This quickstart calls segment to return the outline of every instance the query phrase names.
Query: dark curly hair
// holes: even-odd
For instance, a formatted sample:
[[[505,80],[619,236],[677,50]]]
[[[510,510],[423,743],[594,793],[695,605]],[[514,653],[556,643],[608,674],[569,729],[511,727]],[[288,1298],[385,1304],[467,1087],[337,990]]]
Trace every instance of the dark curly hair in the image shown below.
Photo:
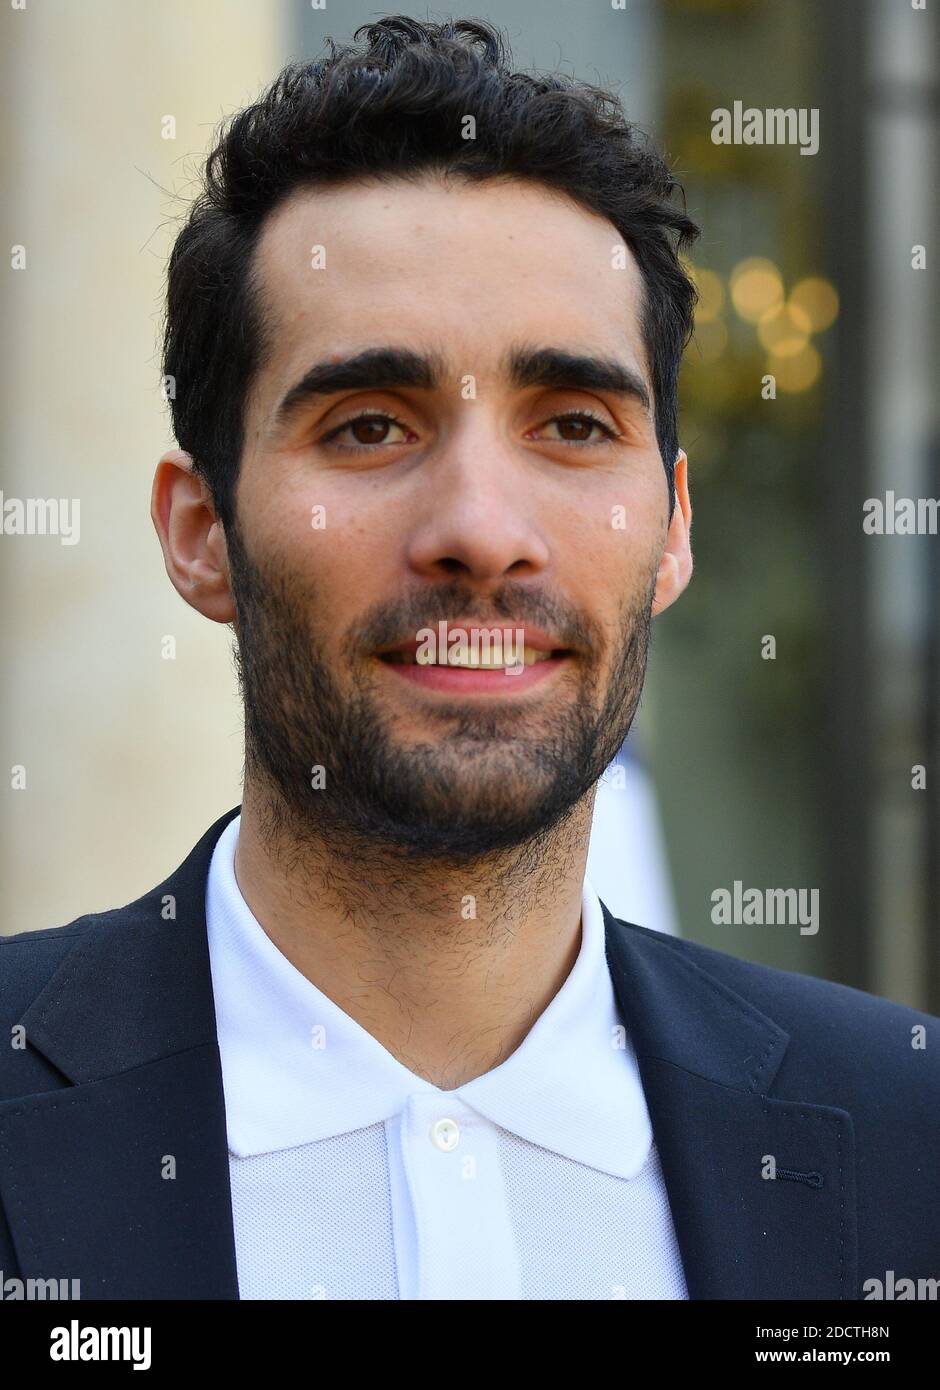
[[[210,489],[217,514],[227,530],[235,525],[235,491],[244,438],[243,405],[267,351],[265,308],[253,271],[253,255],[265,217],[296,187],[374,176],[412,178],[434,168],[475,180],[514,175],[560,191],[610,221],[633,251],[644,281],[641,329],[651,371],[657,440],[669,487],[669,515],[673,508],[674,468],[678,449],[677,386],[681,356],[690,338],[696,291],[678,257],[700,232],[686,213],[684,193],[664,161],[625,117],[616,95],[558,74],[534,76],[511,72],[504,37],[487,22],[464,20],[431,24],[396,15],[359,27],[353,45],[339,46],[328,38],[329,54],[318,61],[288,65],[257,101],[224,123],[204,167],[204,185],[176,239],[168,265],[162,361],[176,438]],[[461,138],[467,114],[476,117],[476,139]],[[670,200],[677,189],[682,196],[682,209]]]

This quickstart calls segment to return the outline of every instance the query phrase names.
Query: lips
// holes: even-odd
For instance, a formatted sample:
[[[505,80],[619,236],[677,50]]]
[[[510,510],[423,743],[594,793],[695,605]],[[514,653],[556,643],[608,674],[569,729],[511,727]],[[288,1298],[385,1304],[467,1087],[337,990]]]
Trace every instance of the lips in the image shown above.
[[[379,651],[374,655],[386,666],[418,688],[452,695],[497,694],[526,691],[558,671],[574,653],[570,649],[559,646],[551,634],[532,627],[499,627],[477,623],[448,624],[442,621],[437,628],[421,628],[415,638],[402,641]]]
[[[529,665],[503,666],[462,666],[449,664],[381,661],[378,668],[386,672],[389,680],[406,682],[414,689],[437,696],[458,697],[491,697],[512,702],[545,682],[549,682],[570,664],[570,654],[559,656],[548,654],[547,659],[536,661]]]

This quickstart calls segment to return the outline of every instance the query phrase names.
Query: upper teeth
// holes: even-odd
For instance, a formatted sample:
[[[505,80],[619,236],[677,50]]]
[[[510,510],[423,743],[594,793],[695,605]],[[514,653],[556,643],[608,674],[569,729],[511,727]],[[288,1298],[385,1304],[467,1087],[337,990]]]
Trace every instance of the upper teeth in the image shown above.
[[[500,669],[519,664],[518,659],[512,662],[479,652],[467,651],[464,655],[458,651],[454,653],[440,653],[433,661],[424,655],[418,663],[416,651],[392,652],[386,654],[386,659],[394,663],[436,665],[480,669]],[[527,666],[550,659],[552,654],[550,651],[534,649],[526,646],[523,653],[523,663]]]

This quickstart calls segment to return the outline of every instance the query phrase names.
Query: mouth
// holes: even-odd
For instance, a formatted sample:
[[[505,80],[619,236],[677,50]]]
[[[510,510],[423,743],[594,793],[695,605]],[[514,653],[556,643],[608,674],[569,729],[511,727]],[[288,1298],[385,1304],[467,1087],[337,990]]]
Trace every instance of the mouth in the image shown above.
[[[443,644],[431,650],[416,641],[403,642],[375,654],[380,664],[393,674],[427,690],[445,693],[507,695],[530,689],[559,671],[573,660],[575,654],[571,649],[553,645],[552,639],[546,634],[526,629],[523,640],[507,643],[507,649],[482,649],[466,644],[448,649]]]

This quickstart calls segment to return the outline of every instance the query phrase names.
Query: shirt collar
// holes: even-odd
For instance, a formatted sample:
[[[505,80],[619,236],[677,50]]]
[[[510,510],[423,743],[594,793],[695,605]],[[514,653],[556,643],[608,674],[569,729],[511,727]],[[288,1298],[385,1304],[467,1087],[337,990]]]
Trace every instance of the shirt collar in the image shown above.
[[[262,929],[241,895],[233,870],[240,816],[229,822],[215,846],[207,880],[206,917],[230,1152],[241,1157],[295,1147],[369,1126],[397,1114],[410,1096],[423,1092],[457,1098],[497,1125],[534,1144],[619,1177],[632,1177],[642,1169],[651,1148],[652,1132],[634,1051],[620,1019],[606,960],[604,919],[599,899],[585,878],[582,897],[582,939],[576,962],[562,986],[516,1050],[499,1066],[452,1091],[443,1091],[412,1072],[289,962]]]

